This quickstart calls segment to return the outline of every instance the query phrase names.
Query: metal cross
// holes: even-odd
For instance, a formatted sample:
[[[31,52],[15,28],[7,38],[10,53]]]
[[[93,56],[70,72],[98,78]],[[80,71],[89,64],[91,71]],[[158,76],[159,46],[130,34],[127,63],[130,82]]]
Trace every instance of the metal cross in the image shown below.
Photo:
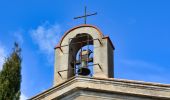
[[[85,5],[85,14],[83,16],[75,17],[74,19],[84,18],[84,22],[86,25],[87,19],[87,17],[95,15],[97,15],[97,12],[92,14],[87,14],[86,10],[87,8]]]

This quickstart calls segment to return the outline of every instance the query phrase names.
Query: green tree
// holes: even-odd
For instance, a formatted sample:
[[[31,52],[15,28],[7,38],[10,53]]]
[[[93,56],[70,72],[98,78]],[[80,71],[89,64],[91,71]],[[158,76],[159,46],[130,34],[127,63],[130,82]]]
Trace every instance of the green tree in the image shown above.
[[[14,46],[13,51],[10,55],[10,56],[6,58],[5,63],[4,62],[3,67],[1,71],[0,72],[0,100],[19,100],[20,98],[20,92],[21,76],[21,61],[22,63],[21,54],[21,49],[17,43],[15,43]]]

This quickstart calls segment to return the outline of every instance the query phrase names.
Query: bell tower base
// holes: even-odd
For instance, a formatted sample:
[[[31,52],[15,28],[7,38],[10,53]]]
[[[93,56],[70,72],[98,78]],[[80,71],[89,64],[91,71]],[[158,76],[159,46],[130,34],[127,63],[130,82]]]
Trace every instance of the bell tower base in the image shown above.
[[[58,85],[38,95],[30,99],[33,100],[115,100],[113,99],[120,100],[170,100],[170,85],[161,84],[153,83],[149,83],[138,81],[124,80],[120,79],[106,78],[92,78],[81,76],[76,76],[69,79],[65,82]]]

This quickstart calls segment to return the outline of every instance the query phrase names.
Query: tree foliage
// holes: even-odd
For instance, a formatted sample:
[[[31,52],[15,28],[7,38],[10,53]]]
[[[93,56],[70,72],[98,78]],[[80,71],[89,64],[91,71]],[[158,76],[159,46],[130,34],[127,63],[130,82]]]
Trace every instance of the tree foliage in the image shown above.
[[[21,76],[21,49],[16,42],[14,45],[13,51],[10,55],[10,56],[6,58],[4,65],[3,63],[3,68],[0,72],[0,100],[19,100],[20,98],[20,92]]]

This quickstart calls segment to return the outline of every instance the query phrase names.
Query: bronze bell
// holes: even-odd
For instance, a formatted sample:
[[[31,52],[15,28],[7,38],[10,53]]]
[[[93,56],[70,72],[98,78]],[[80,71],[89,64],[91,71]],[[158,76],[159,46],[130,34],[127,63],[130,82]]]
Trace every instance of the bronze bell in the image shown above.
[[[81,75],[87,76],[88,75],[91,73],[90,69],[88,67],[88,63],[91,62],[92,62],[90,58],[89,57],[92,52],[90,49],[89,50],[85,50],[81,51],[79,55],[80,59],[80,63],[81,63],[79,68],[78,69],[78,74]]]
[[[79,75],[81,75],[86,76],[90,74],[90,70],[87,68],[83,67],[79,69],[78,70]]]

